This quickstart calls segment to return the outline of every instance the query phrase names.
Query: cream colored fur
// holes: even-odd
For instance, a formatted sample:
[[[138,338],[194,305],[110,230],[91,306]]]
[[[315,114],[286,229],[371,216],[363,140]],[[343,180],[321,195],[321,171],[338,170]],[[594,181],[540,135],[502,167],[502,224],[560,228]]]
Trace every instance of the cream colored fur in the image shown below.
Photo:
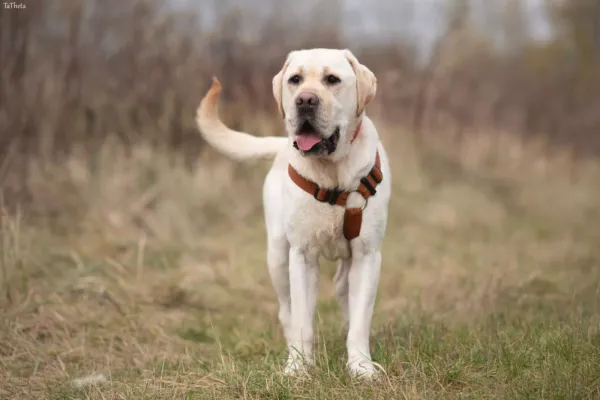
[[[279,302],[279,316],[288,345],[289,355],[284,372],[290,374],[301,371],[313,361],[314,319],[320,256],[339,262],[335,278],[336,293],[348,328],[347,345],[349,370],[352,374],[370,377],[376,374],[369,347],[369,333],[380,273],[381,257],[380,247],[386,228],[391,179],[388,159],[375,127],[363,111],[376,94],[376,78],[368,68],[360,63],[349,50],[312,49],[290,52],[282,69],[273,79],[273,91],[288,137],[257,137],[230,129],[219,120],[217,108],[221,87],[217,79],[199,106],[197,116],[198,127],[206,141],[226,155],[236,160],[275,157],[263,187],[263,200],[268,238],[267,259],[269,271]],[[319,202],[295,185],[288,177],[287,168],[289,163],[301,174],[322,187],[355,190],[361,180],[373,167],[377,150],[380,155],[384,179],[366,205],[360,236],[350,242],[344,238],[342,231],[344,208]],[[316,94],[320,101],[316,127],[327,137],[338,129],[340,137],[334,153],[309,157],[292,147],[300,122],[295,100],[302,91]],[[366,201],[357,193],[351,193],[347,207],[364,207]],[[329,74],[334,74],[342,81],[335,85],[328,85],[325,78]],[[352,134],[362,119],[360,133],[355,141],[351,143]],[[301,75],[302,83],[294,84],[288,81],[292,75]]]

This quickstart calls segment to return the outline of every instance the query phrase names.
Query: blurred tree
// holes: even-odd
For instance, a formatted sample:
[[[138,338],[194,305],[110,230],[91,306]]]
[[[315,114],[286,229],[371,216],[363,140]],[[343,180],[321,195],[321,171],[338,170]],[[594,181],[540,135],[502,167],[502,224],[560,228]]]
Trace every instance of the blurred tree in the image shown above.
[[[576,72],[584,80],[597,78],[600,73],[600,1],[594,0],[571,0],[567,1],[549,0],[550,6],[550,13],[554,20],[557,33],[557,38],[569,53],[570,60],[576,65]]]
[[[506,0],[503,4],[503,9],[501,13],[501,17],[503,29],[503,38],[505,46],[509,53],[520,52],[531,40],[526,16],[522,0]]]
[[[424,120],[427,116],[427,111],[432,101],[433,91],[437,86],[434,78],[443,67],[445,55],[447,54],[446,49],[451,46],[450,42],[454,40],[459,32],[463,31],[468,24],[471,8],[468,0],[453,0],[448,2],[445,12],[446,26],[444,30],[434,44],[432,53],[422,72],[416,95],[413,109],[412,126],[416,133],[420,133],[423,127]]]

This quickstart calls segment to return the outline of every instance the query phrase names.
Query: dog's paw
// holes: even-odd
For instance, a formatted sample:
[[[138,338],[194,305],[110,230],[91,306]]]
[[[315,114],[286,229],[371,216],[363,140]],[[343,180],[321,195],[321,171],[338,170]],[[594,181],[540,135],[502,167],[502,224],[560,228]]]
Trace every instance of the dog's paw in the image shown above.
[[[360,358],[348,362],[348,370],[351,376],[358,378],[373,379],[378,376],[378,371],[374,364],[370,361],[364,358]]]
[[[284,369],[284,374],[289,376],[293,376],[306,371],[306,367],[303,363],[297,362],[292,362],[288,361],[285,366]]]
[[[297,357],[289,356],[284,369],[284,374],[290,376],[307,373],[308,366],[312,364],[312,361],[298,356]]]

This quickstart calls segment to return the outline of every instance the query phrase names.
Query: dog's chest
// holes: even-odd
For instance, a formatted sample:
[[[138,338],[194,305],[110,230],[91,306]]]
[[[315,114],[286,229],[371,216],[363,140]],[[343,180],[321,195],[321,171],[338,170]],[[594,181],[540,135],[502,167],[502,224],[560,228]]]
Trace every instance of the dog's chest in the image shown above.
[[[350,254],[349,242],[343,235],[344,207],[312,202],[304,204],[304,207],[299,207],[292,211],[286,225],[287,225],[291,244],[315,250],[317,252],[324,257],[330,260],[349,258]]]

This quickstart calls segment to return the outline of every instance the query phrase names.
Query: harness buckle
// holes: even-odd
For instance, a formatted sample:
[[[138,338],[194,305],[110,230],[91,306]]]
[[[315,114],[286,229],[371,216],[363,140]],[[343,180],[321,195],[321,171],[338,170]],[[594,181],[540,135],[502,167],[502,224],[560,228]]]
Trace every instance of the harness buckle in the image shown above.
[[[370,192],[371,196],[374,196],[377,192],[375,188],[376,187],[373,187],[366,177],[365,177],[360,180],[360,181],[367,189]]]
[[[336,203],[341,193],[341,191],[334,189],[328,190],[324,190],[325,194],[323,199],[319,199],[319,193],[322,189],[318,187],[314,190],[313,196],[317,201],[330,204],[331,205],[336,205]]]

